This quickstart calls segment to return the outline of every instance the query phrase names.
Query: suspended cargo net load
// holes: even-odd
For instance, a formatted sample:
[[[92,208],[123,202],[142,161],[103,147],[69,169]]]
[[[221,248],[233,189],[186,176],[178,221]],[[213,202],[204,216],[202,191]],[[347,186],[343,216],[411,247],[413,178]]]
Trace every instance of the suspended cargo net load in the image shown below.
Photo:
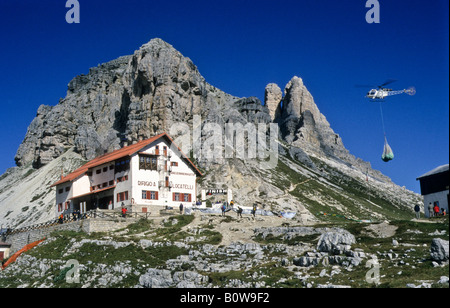
[[[388,162],[394,158],[394,154],[391,148],[388,143],[386,138],[385,137],[384,151],[383,149],[382,159],[384,162]]]
[[[384,135],[384,146],[383,150],[382,159],[384,162],[388,162],[394,159],[394,154],[392,150],[387,141],[386,135],[386,131],[385,126],[383,114],[381,102],[380,103],[380,111],[382,122],[383,131]]]

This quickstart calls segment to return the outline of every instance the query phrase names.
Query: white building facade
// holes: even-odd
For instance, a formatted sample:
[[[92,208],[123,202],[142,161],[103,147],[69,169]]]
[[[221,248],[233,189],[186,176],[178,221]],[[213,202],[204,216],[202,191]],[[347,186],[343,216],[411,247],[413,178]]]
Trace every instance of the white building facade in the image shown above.
[[[150,206],[166,206],[177,207],[182,203],[188,205],[197,202],[197,176],[203,176],[199,170],[173,142],[173,140],[165,133],[154,137],[103,155],[92,160],[52,185],[56,190],[56,205],[55,212],[56,216],[78,212],[83,213],[95,209],[118,209],[124,206],[134,212],[147,212]]]
[[[449,164],[445,164],[434,169],[428,172],[417,178],[420,182],[421,192],[424,198],[424,208],[425,216],[428,217],[433,216],[433,213],[430,213],[429,206],[433,207],[437,204],[442,214],[442,209],[448,213],[448,208],[450,197],[450,192],[449,188],[450,180]]]

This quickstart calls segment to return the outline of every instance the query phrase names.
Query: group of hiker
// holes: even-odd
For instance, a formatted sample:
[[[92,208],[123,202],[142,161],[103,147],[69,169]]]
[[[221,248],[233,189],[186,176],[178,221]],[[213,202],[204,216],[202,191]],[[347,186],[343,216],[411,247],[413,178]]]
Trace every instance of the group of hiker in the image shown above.
[[[225,216],[225,213],[233,208],[235,203],[234,202],[232,199],[228,207],[228,202],[223,202],[222,207],[221,205],[222,216]],[[243,211],[242,207],[238,205],[237,208],[236,213],[237,211],[237,216],[238,218],[242,218],[242,215]],[[252,217],[256,217],[256,215],[257,205],[255,204],[254,203],[251,213],[254,216]]]
[[[83,216],[80,211],[81,210],[76,210],[71,214],[72,216],[72,221],[82,220]],[[62,212],[58,217],[58,222],[59,224],[63,224],[66,221],[71,221],[70,219],[70,215],[65,216]]]
[[[433,217],[446,216],[447,214],[447,210],[444,208],[440,208],[439,206],[439,202],[434,202],[434,204],[430,202],[429,201],[428,208],[429,218]],[[416,216],[417,219],[420,219],[420,214],[421,206],[418,204],[415,205],[414,209]]]

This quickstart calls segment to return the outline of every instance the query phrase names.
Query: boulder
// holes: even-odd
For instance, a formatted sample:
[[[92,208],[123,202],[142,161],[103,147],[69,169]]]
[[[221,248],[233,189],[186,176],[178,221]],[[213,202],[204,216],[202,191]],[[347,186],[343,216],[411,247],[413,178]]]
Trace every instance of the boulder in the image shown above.
[[[173,286],[174,282],[172,278],[171,272],[169,270],[165,270],[155,269],[152,268],[148,270],[146,274],[140,276],[139,281],[139,282],[142,287],[151,288],[168,288]]]
[[[337,255],[350,250],[352,244],[356,243],[355,236],[351,234],[344,230],[341,232],[327,232],[322,234],[318,242],[317,246],[317,250],[321,252],[326,252]]]
[[[430,255],[432,259],[432,260],[440,262],[449,260],[449,241],[444,240],[439,238],[434,238],[432,241],[430,251]]]

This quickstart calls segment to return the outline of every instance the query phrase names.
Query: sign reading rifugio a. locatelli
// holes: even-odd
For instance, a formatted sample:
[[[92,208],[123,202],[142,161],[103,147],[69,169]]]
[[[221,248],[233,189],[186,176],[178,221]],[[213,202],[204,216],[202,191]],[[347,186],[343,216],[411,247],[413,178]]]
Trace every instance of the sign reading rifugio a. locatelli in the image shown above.
[[[184,189],[191,190],[195,187],[193,185],[185,184],[173,183],[171,187],[175,189]],[[142,186],[155,187],[157,186],[157,182],[147,181],[139,181],[137,182],[138,186]]]

